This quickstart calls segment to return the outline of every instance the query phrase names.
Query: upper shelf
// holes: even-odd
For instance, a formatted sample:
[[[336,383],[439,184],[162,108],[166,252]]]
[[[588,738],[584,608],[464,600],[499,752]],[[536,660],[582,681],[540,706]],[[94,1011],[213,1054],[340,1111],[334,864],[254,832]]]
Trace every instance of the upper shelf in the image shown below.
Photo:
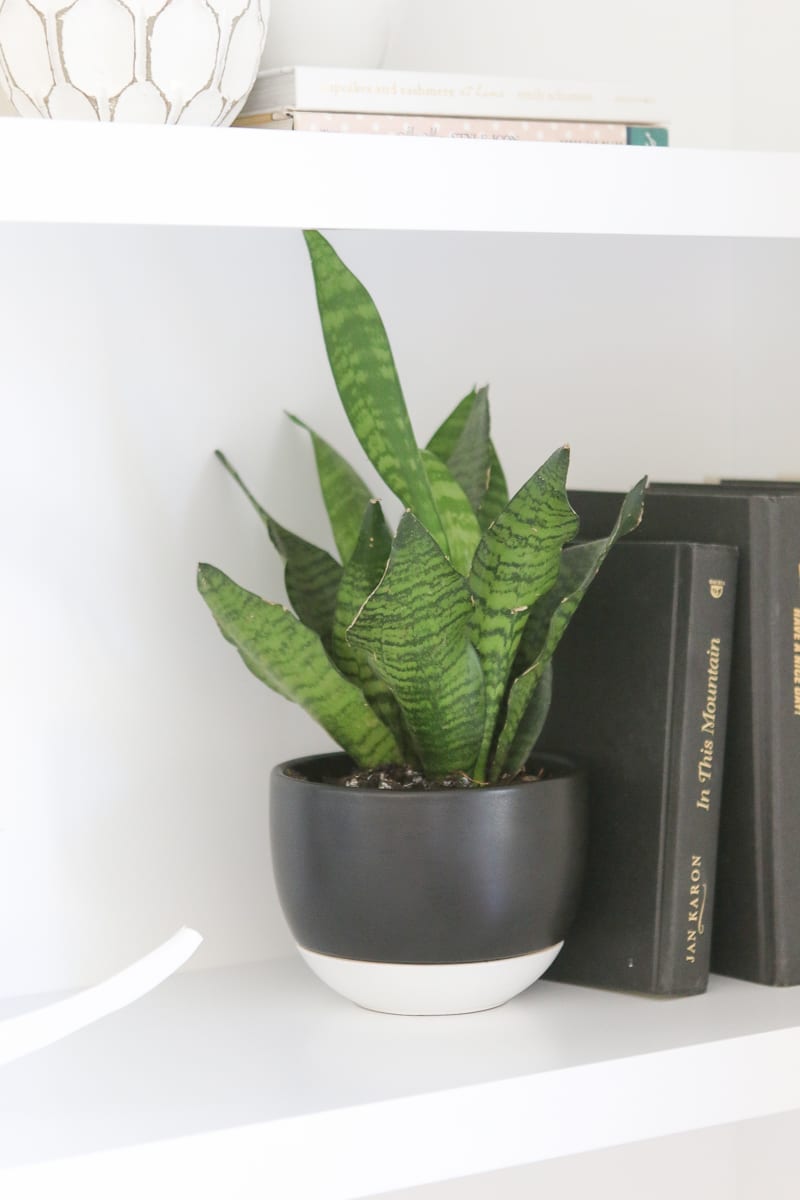
[[[800,989],[772,989],[714,977],[707,995],[681,1000],[655,1000],[543,982],[495,1011],[457,1017],[403,1018],[362,1011],[329,991],[296,959],[268,964],[181,973],[138,1002],[52,1047],[0,1069],[0,1194],[6,1200],[79,1195],[86,1200],[179,1194],[207,1200],[353,1200],[389,1190],[800,1108]]]
[[[0,118],[0,222],[377,229],[789,238],[800,237],[800,155],[582,145],[510,143],[381,136],[55,122]]]

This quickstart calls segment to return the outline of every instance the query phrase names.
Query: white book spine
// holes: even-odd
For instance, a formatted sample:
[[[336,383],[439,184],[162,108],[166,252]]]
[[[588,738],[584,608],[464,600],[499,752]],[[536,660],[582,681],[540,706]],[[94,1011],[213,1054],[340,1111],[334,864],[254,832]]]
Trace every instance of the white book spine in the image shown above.
[[[463,117],[524,118],[551,120],[587,120],[629,123],[666,124],[666,115],[659,98],[643,89],[619,84],[530,80],[522,78],[458,75],[423,72],[299,66],[261,72],[244,107],[243,115],[284,107],[325,112],[339,111]]]
[[[519,119],[460,118],[376,114],[329,113],[280,109],[270,115],[239,118],[233,124],[243,127],[279,130],[284,129],[307,132],[378,134],[419,137],[473,140],[562,142],[626,145],[628,126],[618,123],[538,121]]]

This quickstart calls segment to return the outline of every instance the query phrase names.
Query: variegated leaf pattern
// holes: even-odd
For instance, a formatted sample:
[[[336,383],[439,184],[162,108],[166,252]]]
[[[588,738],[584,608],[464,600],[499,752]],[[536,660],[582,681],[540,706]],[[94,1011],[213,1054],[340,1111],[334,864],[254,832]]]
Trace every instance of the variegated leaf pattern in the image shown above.
[[[371,297],[319,232],[305,232],[329,363],[348,419],[370,462],[407,508],[393,541],[382,511],[361,478],[323,438],[296,417],[291,417],[311,438],[323,497],[344,568],[334,557],[278,524],[257,502],[222,454],[219,458],[255,508],[286,563],[286,589],[298,617],[245,591],[215,568],[201,565],[198,584],[225,637],[235,645],[250,670],[275,690],[304,706],[362,766],[403,760],[433,779],[461,770],[480,783],[512,776],[524,765],[547,716],[552,678],[551,657],[567,624],[615,540],[632,529],[640,520],[645,480],[631,490],[607,539],[563,548],[575,537],[578,523],[565,491],[569,449],[558,449],[511,499],[491,438],[487,388],[470,391],[436,431],[424,451],[417,447],[385,329]]]
[[[399,760],[400,752],[392,733],[380,720],[357,687],[348,681],[331,663],[319,638],[281,605],[269,603],[241,587],[219,570],[207,564],[201,564],[198,570],[198,587],[225,638],[236,647],[246,666],[262,681],[285,697],[298,703],[360,764],[368,767]]]
[[[495,730],[509,675],[531,606],[555,585],[563,546],[576,535],[578,520],[568,501],[565,484],[569,460],[569,448],[563,447],[555,452],[517,493],[484,534],[476,552],[469,581],[476,604],[472,624],[472,638],[480,656],[485,682],[485,725],[476,767],[476,778],[485,779]]]
[[[404,727],[399,707],[389,687],[377,674],[366,652],[348,641],[346,633],[367,599],[381,581],[391,553],[392,538],[379,502],[373,499],[366,506],[357,543],[344,571],[338,593],[334,617],[332,650],[335,663],[347,678],[360,687],[368,701],[384,722],[390,727],[401,744],[405,742]]]
[[[526,764],[544,728],[552,699],[553,675],[553,658],[546,658],[536,670],[536,682],[528,699],[509,749],[504,744],[499,746],[489,774],[490,781],[495,782],[502,777],[513,778]]]
[[[287,530],[271,517],[255,498],[225,456],[218,450],[217,456],[252,504],[265,525],[274,546],[285,562],[285,585],[289,601],[302,622],[319,635],[326,649],[330,651],[336,598],[342,577],[342,566],[326,551]]]
[[[520,672],[510,688],[505,722],[499,738],[491,776],[496,778],[505,773],[514,773],[524,765],[541,731],[542,698],[539,694],[547,667],[566,628],[607,555],[617,540],[634,529],[641,522],[647,481],[645,477],[637,483],[625,497],[613,529],[607,538],[567,547],[563,553],[555,586],[533,606],[519,649],[515,670]]]
[[[318,634],[327,650],[331,649],[333,622],[336,600],[343,573],[343,567],[326,551],[287,530],[273,519],[268,517],[267,526],[273,544],[285,562],[285,585],[288,598],[295,612],[303,623]]]
[[[446,465],[430,452],[424,449],[422,455],[448,548],[447,554],[454,567],[465,577],[469,574],[474,554],[481,537],[481,530],[467,496]]]
[[[310,255],[321,322],[328,357],[339,395],[351,425],[367,456],[387,485],[420,520],[439,542],[443,542],[443,533],[406,407],[391,349],[382,320],[367,290],[341,260],[327,240],[318,231],[305,231],[305,237]]]
[[[403,711],[418,763],[429,777],[436,778],[454,771],[471,771],[483,724],[483,685],[480,661],[467,633],[473,604],[465,580],[453,567],[428,532],[410,512],[400,522],[385,575],[356,618],[347,635],[351,643],[368,654],[378,672],[392,690]]]
[[[469,393],[443,422],[428,442],[427,449],[448,465],[470,499],[482,530],[486,529],[507,504],[509,498],[504,474],[494,447],[489,437],[489,414],[488,387],[483,387]]]
[[[291,414],[287,414],[293,422],[308,433],[312,441],[320,486],[337,548],[343,563],[347,564],[354,550],[360,534],[363,516],[371,497],[370,490],[357,473],[341,455],[304,422]]]
[[[484,500],[478,512],[479,523],[484,531],[492,524],[508,504],[509,496],[506,479],[494,446],[490,442],[489,453],[489,482]]]
[[[476,391],[463,428],[446,460],[446,464],[467,495],[474,512],[478,513],[485,500],[488,485],[490,464],[490,416],[488,396],[488,388],[484,387]]]

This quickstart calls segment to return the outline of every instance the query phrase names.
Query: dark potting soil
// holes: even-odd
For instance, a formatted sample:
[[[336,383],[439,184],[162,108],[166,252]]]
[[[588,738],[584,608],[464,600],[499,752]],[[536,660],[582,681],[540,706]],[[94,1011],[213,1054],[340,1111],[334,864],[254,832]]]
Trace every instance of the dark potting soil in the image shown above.
[[[477,782],[463,772],[454,772],[440,779],[429,779],[416,769],[405,765],[390,765],[355,771],[350,774],[332,781],[349,788],[364,788],[384,790],[417,791],[426,791],[446,789],[471,789],[488,786]],[[522,782],[531,782],[544,778],[546,772],[541,768],[536,774],[530,774],[523,771],[512,777],[504,777],[497,782],[501,785]]]

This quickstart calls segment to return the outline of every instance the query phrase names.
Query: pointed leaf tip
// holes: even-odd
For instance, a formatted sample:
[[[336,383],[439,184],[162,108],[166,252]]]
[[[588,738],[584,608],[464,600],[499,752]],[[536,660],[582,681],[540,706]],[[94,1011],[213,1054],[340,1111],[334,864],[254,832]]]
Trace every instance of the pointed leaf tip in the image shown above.
[[[339,396],[353,430],[368,458],[384,481],[403,503],[413,510],[437,538],[443,538],[438,514],[414,435],[388,337],[380,313],[366,288],[321,235],[306,232],[317,302],[328,359]]]
[[[360,689],[345,678],[330,661],[318,636],[281,605],[268,602],[239,586],[217,569],[209,566],[208,572],[213,584],[204,598],[224,637],[235,646],[248,669],[263,682],[283,696],[300,704],[357,761],[366,766],[397,759],[400,751],[392,733],[368,705]]]
[[[642,516],[645,480],[640,480],[625,497],[612,530],[605,539],[568,546],[563,554],[555,587],[536,604],[524,632],[515,668],[518,673],[508,696],[506,719],[498,741],[491,777],[496,777],[504,771],[512,773],[522,765],[532,749],[541,730],[549,697],[538,694],[550,661],[564,631],[607,555],[618,539],[636,528]]]
[[[321,437],[304,421],[291,414],[287,414],[296,426],[304,430],[311,439],[321,491],[338,551],[344,563],[349,561],[358,539],[364,510],[371,497],[370,490],[353,468],[326,440]]]
[[[472,623],[472,636],[483,666],[486,696],[485,723],[480,755],[476,764],[479,778],[485,773],[500,708],[529,609],[556,584],[563,547],[577,534],[578,520],[569,502],[565,486],[569,453],[562,448],[555,451],[509,502],[483,536],[474,557],[470,577],[471,591],[477,602]]]

